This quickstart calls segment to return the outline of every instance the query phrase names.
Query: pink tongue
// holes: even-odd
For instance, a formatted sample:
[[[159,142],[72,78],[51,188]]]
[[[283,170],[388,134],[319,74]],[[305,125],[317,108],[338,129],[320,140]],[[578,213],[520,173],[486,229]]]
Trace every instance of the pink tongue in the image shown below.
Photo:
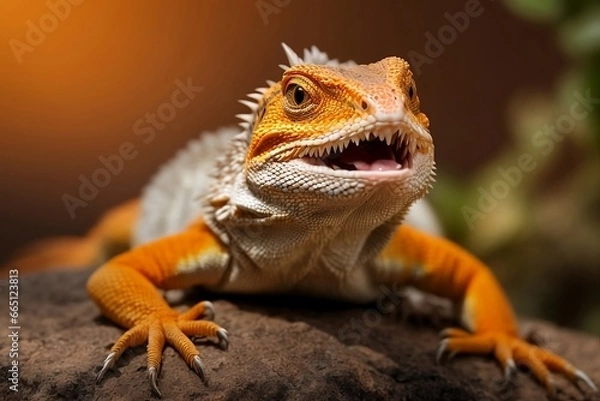
[[[352,165],[358,170],[369,171],[381,171],[394,170],[401,166],[395,161],[394,156],[390,148],[382,142],[374,142],[360,147],[352,145],[341,154],[338,159],[341,162]]]
[[[358,161],[352,162],[356,169],[359,170],[384,171],[391,170],[395,170],[399,164],[394,160],[388,160],[380,159],[374,161],[370,163],[362,161]]]

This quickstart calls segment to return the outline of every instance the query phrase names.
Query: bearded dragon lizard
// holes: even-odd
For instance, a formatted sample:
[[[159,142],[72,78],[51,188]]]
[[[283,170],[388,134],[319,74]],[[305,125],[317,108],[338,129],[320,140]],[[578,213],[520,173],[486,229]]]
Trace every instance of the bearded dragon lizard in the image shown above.
[[[561,374],[577,385],[580,380],[598,391],[587,375],[557,355],[529,343],[519,337],[515,315],[499,283],[483,263],[453,243],[402,223],[411,205],[424,196],[434,180],[434,149],[427,116],[422,112],[415,82],[407,62],[394,56],[366,65],[331,60],[314,46],[301,57],[284,45],[289,63],[279,81],[248,95],[251,100],[241,100],[252,112],[242,115],[242,132],[231,134],[232,130],[221,131],[219,138],[227,138],[226,144],[212,136],[194,142],[158,174],[143,195],[134,248],[109,260],[90,277],[86,288],[105,316],[128,330],[113,345],[98,374],[99,382],[127,348],[147,343],[147,367],[152,390],[160,396],[157,380],[164,343],[172,345],[204,381],[206,372],[198,350],[188,336],[213,336],[227,349],[229,333],[213,321],[214,311],[211,302],[201,302],[182,314],[173,310],[158,291],[196,286],[219,292],[252,293],[292,293],[362,303],[376,300],[380,285],[411,285],[425,292],[448,298],[460,306],[462,328],[443,329],[438,358],[445,353],[492,354],[509,375],[515,370],[515,360],[527,365],[536,379],[552,394],[556,391],[550,372]],[[218,148],[222,152],[208,177],[205,159]]]

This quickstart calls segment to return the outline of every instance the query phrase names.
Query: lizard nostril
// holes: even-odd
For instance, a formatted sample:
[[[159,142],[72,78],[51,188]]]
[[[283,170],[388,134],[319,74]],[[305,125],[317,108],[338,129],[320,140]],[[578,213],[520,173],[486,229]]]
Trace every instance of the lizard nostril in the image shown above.
[[[368,103],[364,100],[362,100],[361,105],[361,106],[363,110],[367,110],[368,106]]]

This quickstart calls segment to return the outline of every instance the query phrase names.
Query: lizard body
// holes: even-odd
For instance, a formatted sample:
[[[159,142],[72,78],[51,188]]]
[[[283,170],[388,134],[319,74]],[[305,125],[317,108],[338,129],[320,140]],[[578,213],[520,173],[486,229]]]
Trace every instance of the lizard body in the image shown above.
[[[428,192],[434,176],[434,147],[426,115],[420,111],[420,102],[408,63],[393,56],[372,64],[340,63],[314,48],[305,51],[303,59],[284,45],[289,61],[281,80],[248,96],[257,102],[243,101],[253,112],[242,116],[242,132],[221,132],[230,141],[213,145],[223,149],[207,181],[202,142],[196,143],[161,171],[145,192],[136,237],[137,247],[108,261],[88,279],[88,292],[106,316],[129,330],[114,344],[99,374],[99,381],[127,347],[148,343],[148,369],[152,388],[159,394],[157,379],[163,346],[169,342],[195,371],[204,379],[203,363],[189,335],[217,336],[225,347],[228,333],[214,322],[196,318],[213,314],[211,303],[202,302],[181,315],[170,308],[157,289],[187,288],[197,286],[216,291],[243,293],[294,293],[359,302],[375,301],[380,285],[408,285],[462,304],[461,322],[467,330],[445,329],[439,352],[493,353],[507,373],[513,371],[516,360],[528,365],[536,378],[552,393],[555,389],[549,372],[561,373],[574,382],[581,380],[596,388],[585,374],[554,354],[520,340],[513,311],[497,281],[484,264],[451,242],[401,224],[411,206]]]

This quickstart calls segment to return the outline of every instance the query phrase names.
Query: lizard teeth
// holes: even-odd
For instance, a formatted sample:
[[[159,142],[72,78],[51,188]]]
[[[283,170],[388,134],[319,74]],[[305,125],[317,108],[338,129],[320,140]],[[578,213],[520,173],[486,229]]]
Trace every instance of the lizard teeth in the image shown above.
[[[384,127],[379,131],[377,136],[379,139],[385,141],[389,146],[391,139],[392,134],[393,136],[393,132],[391,127]]]
[[[408,151],[408,146],[404,146],[403,149],[402,154],[400,156],[401,160],[404,160],[406,158]]]
[[[402,132],[399,137],[397,141],[397,149],[399,149],[402,147],[406,150],[408,150],[408,144],[407,146],[408,141],[408,137],[406,133]]]
[[[301,152],[302,156],[318,159],[310,163],[318,163],[335,170],[353,170],[365,168],[368,164],[372,164],[380,158],[389,162],[396,161],[395,165],[387,165],[397,170],[412,169],[413,157],[420,148],[421,141],[409,129],[405,130],[396,125],[375,124],[368,127],[354,127],[335,133],[328,137],[317,138]],[[350,151],[343,156],[341,154],[348,150]],[[381,147],[388,147],[387,152]]]
[[[414,154],[416,150],[417,145],[415,140],[409,140],[408,146],[408,150],[410,154]]]

